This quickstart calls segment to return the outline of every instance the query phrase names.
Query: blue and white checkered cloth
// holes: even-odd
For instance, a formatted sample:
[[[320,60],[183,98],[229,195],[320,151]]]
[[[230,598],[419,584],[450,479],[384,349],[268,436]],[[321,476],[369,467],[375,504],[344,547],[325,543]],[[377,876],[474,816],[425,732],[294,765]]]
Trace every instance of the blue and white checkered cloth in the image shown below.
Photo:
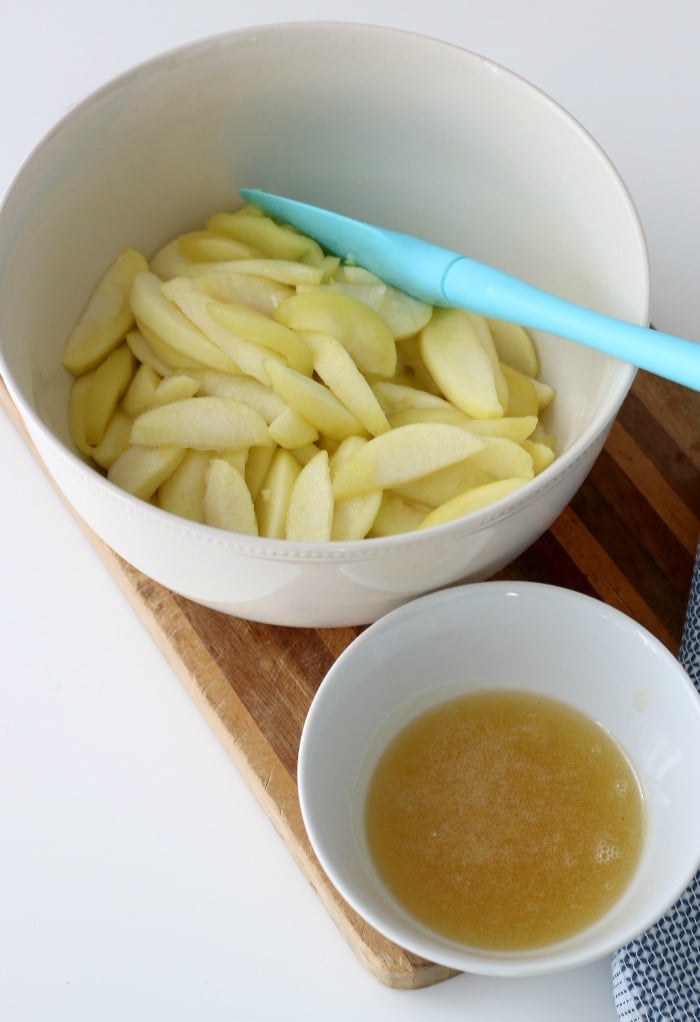
[[[661,920],[639,938],[617,951],[613,957],[612,972],[615,1002],[620,1022],[700,1022],[700,870],[685,893]],[[679,659],[695,684],[700,690],[700,550],[699,546],[695,564]]]

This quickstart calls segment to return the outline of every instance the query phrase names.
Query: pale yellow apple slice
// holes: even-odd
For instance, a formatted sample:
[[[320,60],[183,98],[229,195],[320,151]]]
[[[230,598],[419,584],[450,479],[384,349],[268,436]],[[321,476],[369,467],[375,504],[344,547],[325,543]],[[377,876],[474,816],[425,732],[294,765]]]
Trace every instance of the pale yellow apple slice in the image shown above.
[[[91,457],[93,452],[93,446],[87,442],[85,431],[85,413],[88,396],[92,383],[95,370],[91,370],[76,378],[72,383],[69,399],[69,431],[74,444],[78,451],[87,457]]]
[[[313,361],[311,352],[305,340],[296,332],[262,313],[241,303],[211,301],[208,307],[212,319],[236,335],[282,356],[289,365],[298,372],[311,376],[313,369]]]
[[[409,481],[395,488],[395,492],[406,500],[425,507],[427,511],[445,503],[465,491],[495,480],[494,476],[474,462],[472,456],[461,461],[438,470],[420,478]]]
[[[253,503],[244,479],[240,472],[226,460],[221,458],[212,458],[209,466],[203,502],[205,523],[214,527],[248,535],[258,535],[258,530]]]
[[[441,422],[460,426],[482,436],[504,437],[519,443],[531,436],[537,425],[538,420],[536,416],[505,416],[494,419],[473,419],[451,404],[445,404],[444,406],[403,408],[389,415],[389,421],[392,427],[418,422]]]
[[[335,501],[331,533],[331,539],[335,541],[351,541],[365,538],[372,527],[382,502],[382,489],[377,489],[358,497]],[[331,480],[342,463],[366,443],[366,438],[350,436],[340,444],[330,459]]]
[[[286,536],[288,540],[307,542],[328,542],[331,537],[334,501],[330,475],[328,451],[320,450],[301,470],[293,486],[290,497],[286,526]]]
[[[390,377],[395,371],[397,358],[395,340],[387,325],[377,313],[362,302],[348,295],[323,288],[317,288],[300,292],[284,300],[273,314],[277,321],[294,330],[307,331],[333,336],[346,348],[361,371],[383,377]]]
[[[307,332],[302,335],[312,354],[314,370],[320,378],[371,435],[379,435],[390,428],[386,415],[365,377],[360,371],[345,347],[332,336]]]
[[[161,485],[179,465],[186,453],[183,447],[145,447],[131,445],[114,462],[108,470],[108,479],[122,489],[144,500],[150,500]]]
[[[122,408],[118,407],[108,424],[101,441],[94,449],[92,453],[93,460],[104,469],[108,470],[117,459],[129,446],[133,420]]]
[[[287,518],[293,487],[303,467],[289,451],[279,447],[274,453],[271,463],[255,500],[255,509],[260,536],[282,539],[286,538]]]
[[[134,280],[138,274],[148,269],[147,261],[141,253],[131,248],[125,248],[107,270],[98,283],[70,335],[63,354],[63,365],[76,376],[97,366],[118,346],[135,322],[130,302],[130,296]]]
[[[479,486],[467,491],[435,509],[425,516],[419,528],[426,528],[457,519],[481,509],[507,496],[523,486],[527,480],[517,478],[499,480]]]
[[[508,365],[502,363],[501,370],[508,387],[508,396],[506,411],[506,416],[539,416],[539,403],[536,391],[531,379]]]
[[[490,337],[477,329],[478,320],[473,319],[464,309],[436,309],[430,322],[420,334],[420,350],[423,361],[442,392],[452,403],[474,418],[490,418],[504,416],[506,409],[507,389]]]
[[[245,468],[245,479],[253,501],[257,498],[277,449],[274,445],[254,445],[249,448]]]
[[[524,448],[532,458],[533,464],[534,474],[538,475],[554,461],[555,453],[551,446],[544,443],[526,439],[523,443]]]
[[[261,414],[246,404],[221,398],[201,396],[172,402],[165,405],[147,410],[135,419],[132,429],[132,443],[143,446],[176,446],[198,450],[221,451],[270,443],[267,424]]]
[[[165,286],[156,275],[150,272],[136,274],[131,291],[131,303],[136,320],[148,342],[153,346],[153,338],[159,338],[168,348],[173,349],[187,360],[178,368],[187,368],[193,365],[200,365],[224,371],[235,372],[240,371],[236,362],[207,337],[198,326],[162,291]],[[162,359],[170,365],[167,358]]]
[[[153,405],[156,390],[161,378],[152,366],[142,362],[136,370],[121,403],[123,410],[132,418]]]
[[[465,458],[484,448],[484,440],[457,426],[433,423],[419,423],[403,426],[371,439],[340,465],[333,481],[333,488],[336,499],[359,496],[375,489],[393,488]]]
[[[453,407],[445,398],[418,387],[389,380],[373,380],[372,389],[385,412],[390,417],[400,411],[411,408],[427,408],[448,409]]]
[[[288,407],[269,386],[250,376],[228,374],[206,369],[192,371],[191,375],[199,384],[198,394],[219,397],[246,403],[259,412],[270,423]]]
[[[280,363],[267,360],[265,365],[273,390],[293,409],[316,428],[320,433],[339,440],[351,435],[362,435],[363,428],[357,419],[335,396],[329,389],[322,384]]]
[[[299,262],[285,259],[256,258],[214,263],[206,267],[200,265],[188,267],[186,274],[197,277],[212,274],[234,275],[248,277],[263,278],[277,285],[287,285],[282,289],[289,293],[297,286],[316,286],[322,284],[324,271],[322,266],[314,266]]]
[[[316,242],[290,228],[278,224],[268,217],[258,215],[247,208],[231,213],[218,213],[209,218],[206,225],[207,229],[226,235],[254,248],[265,257],[304,262],[313,265],[321,265],[325,254]]]
[[[158,504],[163,510],[192,521],[204,523],[204,496],[211,457],[208,452],[189,450],[172,474],[158,488]]]
[[[172,362],[168,363],[164,361],[156,355],[143,334],[137,327],[127,333],[125,338],[126,342],[139,363],[147,365],[157,373],[159,377],[164,378],[174,367]],[[191,367],[195,366],[195,362],[191,362]]]
[[[236,262],[224,264],[192,264],[177,275],[191,278],[195,289],[218,301],[243,303],[270,317],[281,301],[293,293],[293,288],[269,278],[226,269],[237,266]]]
[[[254,247],[211,230],[204,229],[183,234],[177,240],[177,246],[180,253],[186,260],[197,262],[221,262],[242,259],[254,258],[259,254]]]
[[[394,535],[413,531],[419,527],[431,509],[424,505],[406,499],[395,492],[390,490],[384,491],[380,507],[369,534],[372,537],[378,537]]]
[[[536,378],[539,374],[539,362],[537,353],[533,340],[524,328],[520,325],[492,318],[487,318],[487,322],[500,361],[528,376]]]
[[[472,465],[482,469],[497,479],[502,479],[512,477],[531,479],[534,475],[534,469],[532,457],[523,445],[504,437],[496,437],[483,435],[481,438],[484,444],[482,450],[474,453],[470,458]]]
[[[120,344],[95,370],[85,404],[85,437],[89,445],[96,445],[101,441],[108,423],[121,399],[127,391],[136,367],[136,361],[127,344]]]
[[[290,450],[296,450],[312,444],[319,438],[319,430],[294,408],[287,406],[269,423],[269,433],[273,441],[281,447]]]

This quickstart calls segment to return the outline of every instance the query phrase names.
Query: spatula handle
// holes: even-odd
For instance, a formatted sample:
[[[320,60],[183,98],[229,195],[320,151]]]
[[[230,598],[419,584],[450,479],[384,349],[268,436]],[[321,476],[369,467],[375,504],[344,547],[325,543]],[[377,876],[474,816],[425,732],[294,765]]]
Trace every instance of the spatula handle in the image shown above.
[[[680,338],[603,315],[551,295],[490,267],[462,256],[455,260],[446,270],[442,283],[442,294],[446,304],[465,307],[490,317],[513,321],[523,326],[540,330],[578,342],[675,382],[700,391],[700,343]]]

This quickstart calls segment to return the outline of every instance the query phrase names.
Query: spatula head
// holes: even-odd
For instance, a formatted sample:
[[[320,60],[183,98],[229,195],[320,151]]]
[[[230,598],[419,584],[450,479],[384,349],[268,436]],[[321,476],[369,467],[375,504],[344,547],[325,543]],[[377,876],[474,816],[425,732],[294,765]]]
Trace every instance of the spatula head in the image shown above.
[[[244,188],[239,192],[245,201],[255,205],[279,222],[288,224],[313,238],[326,250],[348,262],[362,267],[374,273],[385,281],[421,300],[435,304],[444,302],[441,285],[446,270],[459,256],[419,239],[374,225],[368,224],[322,208],[255,189]]]

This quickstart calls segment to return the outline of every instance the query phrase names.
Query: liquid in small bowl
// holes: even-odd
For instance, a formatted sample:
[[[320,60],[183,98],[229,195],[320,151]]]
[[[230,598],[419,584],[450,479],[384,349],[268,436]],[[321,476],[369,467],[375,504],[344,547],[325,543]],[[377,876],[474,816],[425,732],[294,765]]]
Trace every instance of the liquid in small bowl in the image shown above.
[[[372,771],[366,796],[364,822],[367,851],[382,882],[407,914],[442,937],[474,947],[499,951],[524,951],[563,941],[590,926],[612,907],[628,886],[640,857],[644,833],[644,799],[636,774],[619,746],[599,724],[557,699],[523,691],[485,690],[450,698],[416,715],[389,743]]]

